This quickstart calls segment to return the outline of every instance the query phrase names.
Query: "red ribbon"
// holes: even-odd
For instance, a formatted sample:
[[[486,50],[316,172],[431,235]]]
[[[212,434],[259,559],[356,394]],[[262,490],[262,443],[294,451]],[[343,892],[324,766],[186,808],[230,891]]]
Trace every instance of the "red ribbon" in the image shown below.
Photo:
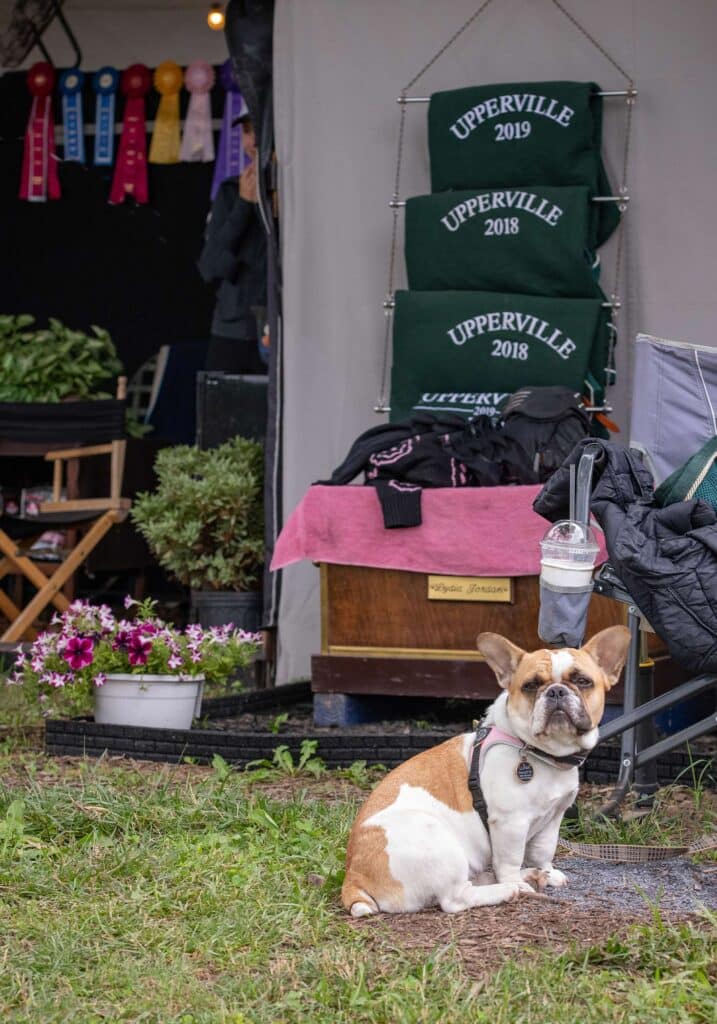
[[[123,202],[127,195],[133,196],[137,203],[148,203],[146,128],[145,123],[145,103],[144,98],[151,86],[151,77],[149,69],[145,65],[135,64],[125,70],[121,76],[120,89],[126,97],[122,132],[109,200],[113,205]]]
[[[23,163],[19,197],[32,202],[43,202],[49,199],[59,199],[61,193],[55,153],[54,125],[51,96],[55,83],[55,71],[49,63],[39,62],[30,67],[27,77],[28,89],[33,98],[31,110],[25,134]]]

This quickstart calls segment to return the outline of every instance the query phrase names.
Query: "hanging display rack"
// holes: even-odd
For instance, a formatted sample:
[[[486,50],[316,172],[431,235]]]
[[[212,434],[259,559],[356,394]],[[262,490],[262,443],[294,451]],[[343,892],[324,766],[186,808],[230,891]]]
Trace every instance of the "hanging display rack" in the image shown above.
[[[484,1],[447,41],[405,86],[396,100],[400,108],[397,156],[392,197],[389,203],[393,216],[386,297],[383,303],[385,327],[379,394],[374,410],[378,415],[391,412],[387,399],[390,349],[393,323],[395,271],[399,213],[405,206],[405,200],[400,199],[400,186],[405,128],[406,107],[415,104],[427,104],[431,97],[407,95],[423,76],[477,20],[494,1]],[[627,175],[630,147],[633,108],[638,92],[631,76],[559,0],[549,0],[627,81],[627,88],[618,90],[600,90],[597,95],[606,98],[624,98],[626,106],[626,121],[620,173],[621,184],[617,195],[593,197],[592,202],[616,202],[621,213],[626,211],[630,198],[627,187]],[[617,333],[617,314],[620,309],[619,286],[624,246],[624,218],[621,218],[617,231],[613,289],[608,302],[603,303],[603,307],[611,310],[609,327],[610,335],[608,359],[605,369],[607,387],[615,383],[614,352]],[[585,411],[611,413],[613,408],[606,402],[600,405],[590,404]]]

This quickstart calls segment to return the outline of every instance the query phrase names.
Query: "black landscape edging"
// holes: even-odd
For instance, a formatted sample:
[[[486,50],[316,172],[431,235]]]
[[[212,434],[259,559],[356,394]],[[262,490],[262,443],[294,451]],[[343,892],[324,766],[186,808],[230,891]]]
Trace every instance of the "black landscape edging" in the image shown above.
[[[418,733],[366,733],[338,728],[322,732],[307,731],[304,736],[251,732],[234,732],[214,730],[169,730],[95,723],[90,720],[50,720],[46,721],[45,750],[49,755],[98,757],[105,753],[155,761],[179,763],[186,757],[201,763],[210,762],[215,753],[221,755],[227,762],[242,766],[252,761],[272,758],[274,750],[280,745],[286,745],[296,759],[303,739],[316,740],[316,753],[331,768],[346,767],[359,760],[392,768],[419,752],[445,741],[447,735],[426,730]],[[686,750],[678,750],[663,756],[657,763],[658,781],[664,785],[679,780],[689,786],[694,780],[689,764],[700,761],[694,773],[697,777],[705,760],[711,760],[710,769],[703,774],[702,784],[717,785],[717,756],[689,755]],[[612,784],[617,778],[620,753],[619,746],[611,743],[598,745],[582,770],[583,780],[598,784]]]
[[[250,690],[246,692],[214,698],[205,698],[202,702],[201,717],[210,719],[231,718],[246,712],[252,712],[289,707],[297,703],[310,702],[312,695],[310,682],[306,681],[263,689]]]

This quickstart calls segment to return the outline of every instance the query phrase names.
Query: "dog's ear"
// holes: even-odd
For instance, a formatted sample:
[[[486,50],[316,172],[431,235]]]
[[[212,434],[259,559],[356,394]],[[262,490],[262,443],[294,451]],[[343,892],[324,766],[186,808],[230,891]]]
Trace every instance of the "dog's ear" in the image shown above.
[[[503,688],[507,688],[518,665],[526,652],[521,649],[499,634],[488,632],[479,634],[477,641],[478,650],[482,653],[495,674],[499,685]]]
[[[582,648],[598,665],[603,671],[606,677],[608,691],[616,684],[625,663],[629,648],[630,640],[630,631],[626,626],[617,625],[605,629],[597,634]]]

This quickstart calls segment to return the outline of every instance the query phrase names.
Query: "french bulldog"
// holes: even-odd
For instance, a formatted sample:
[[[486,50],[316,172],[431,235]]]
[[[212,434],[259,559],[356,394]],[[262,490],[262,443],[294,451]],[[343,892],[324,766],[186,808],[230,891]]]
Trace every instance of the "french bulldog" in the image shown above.
[[[496,633],[480,633],[476,644],[504,690],[488,710],[479,730],[460,735],[409,759],[386,776],[366,800],[353,825],[348,844],[341,903],[353,917],[380,913],[415,912],[436,904],[447,913],[510,901],[522,894],[536,896],[536,890],[566,885],[566,876],[553,866],[562,816],[578,794],[578,767],[596,743],[607,691],[617,683],[628,653],[630,634],[625,626],[613,626],[600,632],[579,649],[538,650],[529,654]],[[473,806],[476,782],[483,794],[486,824]]]

